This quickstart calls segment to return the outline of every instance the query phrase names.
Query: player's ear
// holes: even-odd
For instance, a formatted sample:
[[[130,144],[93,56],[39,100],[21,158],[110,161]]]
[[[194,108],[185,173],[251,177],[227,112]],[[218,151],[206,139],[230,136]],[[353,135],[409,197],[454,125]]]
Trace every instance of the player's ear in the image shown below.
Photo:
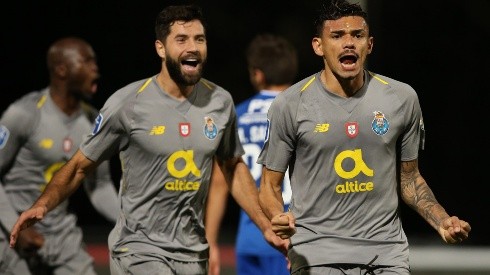
[[[160,40],[156,40],[155,43],[155,48],[158,55],[163,59],[165,58],[165,48],[163,44]]]
[[[321,41],[321,38],[317,37],[314,37],[312,40],[312,46],[314,51],[316,55],[321,56],[325,55],[323,53]]]
[[[370,54],[372,52],[374,44],[374,39],[372,36],[368,38],[368,54]]]

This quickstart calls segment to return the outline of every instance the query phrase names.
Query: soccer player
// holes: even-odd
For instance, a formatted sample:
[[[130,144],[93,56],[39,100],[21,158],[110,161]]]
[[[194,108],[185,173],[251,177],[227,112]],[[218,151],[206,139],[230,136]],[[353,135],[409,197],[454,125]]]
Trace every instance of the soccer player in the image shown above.
[[[423,217],[436,230],[445,243],[459,243],[467,238],[471,228],[467,221],[449,215],[439,203],[418,169],[418,155],[424,144],[424,123],[417,95],[410,85],[364,69],[366,59],[373,49],[373,38],[370,34],[366,14],[359,5],[342,0],[333,0],[324,5],[316,22],[316,34],[312,41],[313,50],[325,62],[322,70],[298,82],[277,96],[270,107],[268,115],[269,122],[268,137],[258,162],[264,165],[260,190],[260,204],[270,219],[277,235],[290,240],[288,255],[291,265],[291,274],[410,274],[408,241],[402,227],[399,202],[403,201]],[[292,201],[288,212],[284,212],[280,188],[286,169],[289,169],[292,192]]]
[[[77,223],[77,217],[68,211],[68,200],[61,204],[44,217],[43,221],[23,233],[15,251],[8,247],[8,233],[14,225],[19,213],[28,209],[36,200],[47,186],[49,181],[75,152],[82,141],[83,136],[92,131],[94,120],[98,113],[96,109],[87,103],[96,91],[99,72],[95,53],[91,45],[82,39],[75,37],[65,37],[54,42],[49,48],[47,54],[47,64],[50,81],[49,86],[41,90],[29,93],[12,103],[3,114],[0,120],[0,209],[1,238],[6,241],[0,241],[0,273],[29,274],[25,269],[26,261],[34,274],[43,274],[44,271],[56,274],[95,274],[92,258],[84,248],[82,232]],[[99,166],[94,172],[87,175],[84,186],[90,200],[94,207],[109,220],[115,223],[118,213],[117,193],[111,177],[108,160]],[[72,189],[70,194],[76,190]]]
[[[258,193],[251,175],[242,159],[243,149],[238,138],[235,110],[231,95],[219,85],[201,77],[207,57],[207,44],[204,19],[201,9],[194,5],[167,6],[157,15],[155,27],[156,37],[155,46],[156,52],[161,59],[161,70],[154,75],[131,83],[112,94],[100,111],[92,134],[88,135],[77,152],[52,179],[46,190],[30,209],[24,212],[13,227],[10,245],[15,245],[19,231],[37,221],[42,220],[45,214],[63,201],[79,185],[81,180],[103,160],[119,153],[122,166],[122,182],[120,186],[121,211],[116,224],[109,237],[110,262],[111,274],[207,274],[209,246],[206,239],[203,218],[213,162],[215,156],[236,200],[257,224],[270,243],[285,250],[286,242],[277,237],[271,229],[270,221],[264,215],[258,203]]]

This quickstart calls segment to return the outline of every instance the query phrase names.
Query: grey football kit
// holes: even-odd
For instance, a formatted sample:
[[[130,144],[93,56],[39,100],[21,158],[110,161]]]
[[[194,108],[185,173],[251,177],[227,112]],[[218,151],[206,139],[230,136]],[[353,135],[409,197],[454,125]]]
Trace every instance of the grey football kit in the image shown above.
[[[94,161],[105,159],[118,151],[123,170],[120,191],[122,210],[115,227],[111,232],[109,239],[109,248],[113,259],[135,255],[147,261],[154,259],[173,260],[181,262],[206,262],[208,258],[208,246],[205,236],[203,217],[211,173],[213,156],[217,155],[220,159],[227,159],[244,154],[237,132],[236,115],[231,95],[224,89],[205,79],[199,81],[190,95],[186,100],[180,101],[172,97],[162,90],[154,77],[134,82],[115,92],[106,102],[97,119],[94,131],[80,147],[86,157]]]
[[[304,79],[278,95],[270,107],[268,115],[269,125],[266,142],[258,161],[269,169],[284,172],[289,167],[292,196],[290,210],[296,218],[297,233],[291,237],[291,247],[288,255],[292,263],[291,273],[305,266],[317,266],[335,264],[361,264],[399,267],[409,269],[409,254],[407,238],[403,230],[399,212],[397,170],[397,162],[415,160],[418,156],[418,151],[423,145],[424,131],[422,114],[416,93],[409,85],[384,76],[365,71],[364,86],[351,98],[343,98],[327,91],[320,81],[320,72]]]
[[[20,213],[30,208],[40,195],[54,174],[75,153],[84,136],[93,130],[93,120],[97,115],[98,111],[89,105],[82,103],[82,108],[75,114],[68,116],[59,109],[52,100],[47,88],[41,91],[29,93],[11,104],[4,113],[0,121],[0,171],[1,180],[6,196],[0,198],[1,224],[7,241],[9,233]],[[48,266],[60,266],[55,274],[94,274],[91,257],[84,249],[81,229],[77,224],[77,217],[68,211],[68,200],[64,202],[48,213],[42,221],[38,222],[34,226],[45,238],[44,245],[38,252],[41,261]],[[118,211],[117,194],[111,178],[108,161],[99,166],[95,172],[87,177],[84,186],[94,207],[108,219],[115,222]],[[4,203],[7,196],[8,204]]]

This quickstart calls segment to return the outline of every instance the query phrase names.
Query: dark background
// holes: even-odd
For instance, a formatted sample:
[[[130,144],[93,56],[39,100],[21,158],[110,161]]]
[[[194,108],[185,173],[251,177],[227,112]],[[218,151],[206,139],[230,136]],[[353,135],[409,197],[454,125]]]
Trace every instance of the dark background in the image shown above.
[[[418,93],[424,116],[426,132],[426,150],[420,155],[420,169],[438,199],[448,212],[470,222],[473,228],[470,239],[462,245],[490,245],[490,239],[484,230],[487,218],[489,165],[487,144],[488,120],[488,79],[490,23],[489,18],[490,0],[456,1],[411,1],[371,0],[367,2],[371,32],[374,37],[374,50],[369,58],[368,69],[410,84]],[[110,94],[119,88],[133,81],[154,75],[160,70],[160,61],[154,50],[154,21],[157,14],[164,6],[185,1],[109,1],[73,0],[69,1],[15,1],[2,8],[1,25],[0,62],[3,87],[0,103],[1,112],[15,99],[30,91],[43,88],[49,83],[45,63],[45,53],[50,43],[61,36],[76,35],[84,38],[92,44],[98,56],[99,67],[103,77],[93,104],[99,109]],[[319,71],[322,65],[321,60],[312,51],[313,16],[322,1],[264,1],[248,0],[244,1],[227,1],[219,4],[212,1],[194,1],[202,6],[208,21],[208,62],[204,76],[229,90],[237,103],[252,95],[254,91],[249,83],[244,54],[245,46],[256,33],[271,32],[284,35],[297,47],[300,59],[300,73],[298,80]],[[402,210],[405,231],[410,238],[426,238],[439,243],[437,233],[414,212],[403,205]],[[81,190],[73,196],[71,207],[79,213],[79,220],[82,225],[110,225],[92,207]],[[225,230],[235,230],[239,209],[231,199],[224,223]],[[113,165],[114,179],[118,181],[118,163],[116,159]]]

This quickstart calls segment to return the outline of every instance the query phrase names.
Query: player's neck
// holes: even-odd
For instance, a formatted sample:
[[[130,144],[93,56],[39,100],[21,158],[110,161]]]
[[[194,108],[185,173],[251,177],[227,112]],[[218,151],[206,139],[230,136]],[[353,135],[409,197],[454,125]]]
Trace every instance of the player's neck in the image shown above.
[[[161,87],[162,91],[177,99],[177,100],[184,101],[191,94],[193,90],[195,85],[189,86],[178,85],[169,75],[163,72],[161,72],[156,76],[157,84]]]
[[[69,116],[78,111],[80,107],[80,99],[76,97],[65,89],[60,89],[59,87],[51,86],[50,87],[50,94],[51,98],[56,106],[63,112]]]
[[[364,73],[362,72],[355,77],[351,79],[342,78],[335,75],[330,71],[323,70],[320,76],[321,81],[323,86],[330,92],[342,97],[348,98],[353,96],[356,92],[360,90],[364,84]]]

